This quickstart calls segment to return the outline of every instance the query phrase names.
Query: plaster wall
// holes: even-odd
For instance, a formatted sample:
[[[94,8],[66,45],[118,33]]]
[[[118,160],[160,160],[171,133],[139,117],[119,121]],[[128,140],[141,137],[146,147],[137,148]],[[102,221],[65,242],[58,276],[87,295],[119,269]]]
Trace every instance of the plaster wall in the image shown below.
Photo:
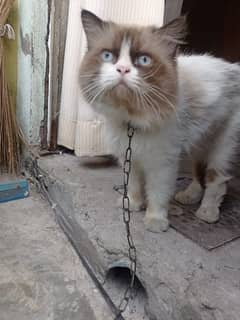
[[[17,96],[17,115],[19,123],[25,135],[26,139],[29,144],[39,144],[40,138],[40,126],[43,118],[44,108],[45,77],[46,59],[45,39],[47,32],[47,21],[48,5],[47,0],[21,0],[18,5],[19,9],[18,13],[19,17],[18,37],[19,41],[18,52],[18,74],[17,85],[18,89]]]

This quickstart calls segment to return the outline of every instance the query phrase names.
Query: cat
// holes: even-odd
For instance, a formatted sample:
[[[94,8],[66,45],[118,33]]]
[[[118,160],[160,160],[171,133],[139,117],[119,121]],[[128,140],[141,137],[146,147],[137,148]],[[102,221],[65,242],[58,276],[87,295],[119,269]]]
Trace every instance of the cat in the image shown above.
[[[130,206],[132,210],[139,209],[146,206],[144,221],[147,230],[154,232],[166,231],[169,226],[168,214],[170,201],[174,194],[180,159],[183,151],[188,153],[193,162],[193,179],[189,186],[175,195],[177,201],[184,204],[201,203],[196,213],[197,217],[209,223],[215,223],[219,218],[219,207],[226,192],[228,182],[231,178],[229,171],[237,142],[235,138],[240,127],[240,66],[209,55],[178,55],[178,48],[186,33],[186,22],[184,17],[180,17],[162,27],[121,25],[101,19],[87,10],[82,10],[81,14],[83,26],[86,34],[88,49],[82,61],[80,73],[80,84],[83,95],[95,111],[103,115],[106,120],[106,138],[121,160],[127,147],[127,126],[129,122],[136,130],[132,143],[132,168],[129,189]]]

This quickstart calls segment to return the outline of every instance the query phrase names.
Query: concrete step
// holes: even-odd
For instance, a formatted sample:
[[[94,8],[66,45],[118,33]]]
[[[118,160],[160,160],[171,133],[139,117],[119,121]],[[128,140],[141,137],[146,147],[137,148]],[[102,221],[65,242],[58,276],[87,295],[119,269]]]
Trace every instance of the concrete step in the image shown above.
[[[105,320],[114,320],[114,315],[85,269],[72,247],[55,220],[54,212],[46,201],[32,189],[29,198],[21,200],[0,204],[0,320],[7,320]],[[9,181],[9,177],[5,180]]]
[[[145,231],[143,223],[143,212],[132,214],[131,228],[137,251],[138,262],[137,269],[137,277],[146,291],[147,301],[145,308],[147,314],[150,319],[165,320],[240,320],[240,239],[230,243],[213,251],[207,251],[172,229],[165,233],[155,234]],[[56,205],[57,212],[63,226],[80,252],[84,256],[101,283],[106,286],[106,278],[109,271],[115,268],[128,268],[127,243],[125,229],[122,219],[121,209],[117,208],[117,201],[119,196],[113,189],[113,185],[122,183],[121,169],[116,166],[108,167],[80,165],[79,159],[72,155],[62,155],[46,157],[39,160],[40,167],[45,171],[49,192]]]

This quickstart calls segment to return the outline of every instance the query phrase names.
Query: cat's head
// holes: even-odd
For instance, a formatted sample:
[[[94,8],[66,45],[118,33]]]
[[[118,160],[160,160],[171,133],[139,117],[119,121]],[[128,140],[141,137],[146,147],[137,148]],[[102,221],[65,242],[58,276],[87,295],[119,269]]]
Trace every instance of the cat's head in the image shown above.
[[[173,113],[176,105],[177,87],[176,56],[177,48],[185,32],[185,18],[181,17],[163,27],[159,28],[151,26],[145,27],[120,25],[109,21],[104,21],[99,18],[89,11],[82,10],[82,22],[87,37],[88,49],[83,60],[80,73],[80,81],[83,94],[86,99],[95,109],[108,115],[114,114],[127,121],[148,119],[149,124],[153,121],[158,121]]]

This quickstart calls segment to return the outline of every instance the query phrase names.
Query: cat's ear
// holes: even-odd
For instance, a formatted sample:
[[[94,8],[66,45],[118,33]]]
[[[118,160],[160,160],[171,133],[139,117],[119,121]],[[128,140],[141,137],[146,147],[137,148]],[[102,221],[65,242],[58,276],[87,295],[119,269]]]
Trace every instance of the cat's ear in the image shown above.
[[[165,44],[167,49],[169,53],[172,57],[175,57],[177,53],[178,46],[185,43],[184,38],[186,37],[187,31],[187,22],[186,24],[187,17],[185,16],[180,16],[162,27],[154,30],[154,33],[158,33],[160,41]]]
[[[94,40],[98,37],[99,33],[103,31],[107,24],[108,23],[104,21],[91,12],[87,10],[82,10],[81,13],[81,17],[84,30],[86,34],[88,45],[90,48]]]

